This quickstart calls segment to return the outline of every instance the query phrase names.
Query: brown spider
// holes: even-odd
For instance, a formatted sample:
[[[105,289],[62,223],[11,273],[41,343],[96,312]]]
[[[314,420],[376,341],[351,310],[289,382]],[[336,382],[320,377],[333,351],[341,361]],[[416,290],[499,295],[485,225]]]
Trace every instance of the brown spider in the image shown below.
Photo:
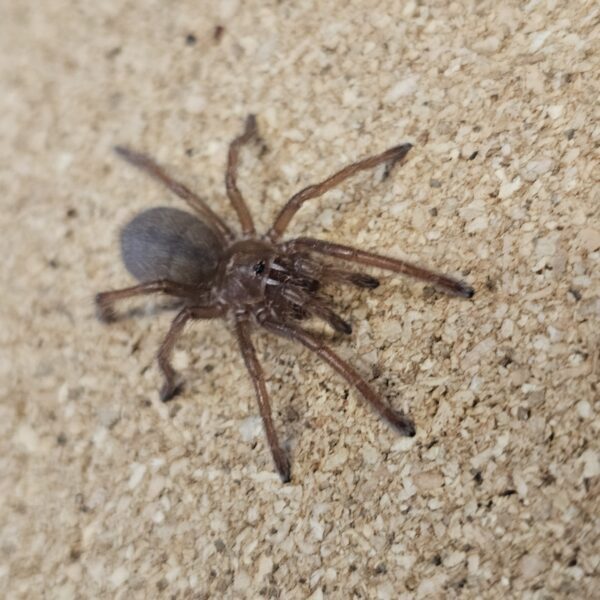
[[[308,186],[291,197],[279,213],[267,235],[257,236],[251,215],[237,186],[236,177],[240,147],[258,136],[255,116],[251,115],[246,120],[245,131],[230,144],[225,182],[227,193],[241,223],[242,237],[238,236],[199,196],[171,177],[149,157],[122,147],[114,148],[120,156],[159,181],[190,205],[200,218],[179,210],[165,207],[151,208],[139,214],[121,230],[122,258],[127,269],[140,283],[132,287],[98,294],[96,300],[100,318],[108,322],[115,318],[112,306],[115,301],[142,294],[163,293],[178,298],[183,304],[158,352],[158,362],[166,380],[159,396],[166,402],[181,390],[181,385],[170,362],[172,350],[187,321],[197,319],[228,318],[234,327],[243,357],[255,388],[260,412],[275,464],[283,482],[290,481],[290,463],[278,440],[273,422],[265,378],[250,337],[250,325],[258,325],[277,335],[297,341],[319,356],[361,393],[374,409],[402,435],[413,437],[415,430],[412,420],[386,405],[361,375],[320,339],[295,323],[310,316],[319,317],[339,333],[351,334],[351,326],[331,309],[318,293],[322,283],[335,282],[373,289],[380,283],[371,276],[322,262],[313,255],[321,255],[408,275],[429,283],[448,293],[469,298],[474,294],[473,287],[455,279],[406,262],[343,245],[306,237],[280,242],[281,237],[294,215],[307,200],[318,197],[358,172],[384,164],[390,167],[404,158],[412,146],[407,143],[349,165],[320,183]]]

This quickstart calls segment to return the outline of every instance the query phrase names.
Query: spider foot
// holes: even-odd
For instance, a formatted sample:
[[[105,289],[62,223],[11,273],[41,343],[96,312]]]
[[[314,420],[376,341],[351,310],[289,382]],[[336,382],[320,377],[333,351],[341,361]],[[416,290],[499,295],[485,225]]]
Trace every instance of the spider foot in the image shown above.
[[[352,332],[352,327],[349,323],[338,316],[339,315],[332,314],[329,318],[330,325],[332,326],[334,330],[345,335],[350,335]]]
[[[258,131],[256,117],[254,114],[249,114],[246,118],[244,135],[249,137],[254,136],[258,138]]]
[[[408,143],[404,143],[390,149],[390,159],[385,164],[382,180],[386,180],[390,175],[396,164],[400,162],[412,148],[412,144]]]
[[[179,381],[180,382],[174,381],[166,381],[163,385],[160,391],[160,397],[161,401],[165,403],[171,400],[182,391],[184,386],[183,382]]]
[[[401,413],[394,411],[390,411],[386,416],[387,419],[392,426],[400,435],[408,437],[414,437],[416,433],[415,425],[411,419]]]
[[[475,292],[474,288],[467,284],[463,282],[460,282],[460,287],[459,294],[464,297],[468,298],[472,298],[474,296]]]
[[[251,141],[257,145],[259,149],[259,157],[262,158],[268,151],[268,147],[265,141],[259,133],[255,114],[250,114],[246,117],[244,136],[249,141]]]
[[[291,479],[291,468],[289,459],[283,450],[279,449],[279,451],[274,453],[273,456],[276,468],[283,483],[289,483]]]
[[[373,289],[377,288],[380,284],[379,280],[371,276],[363,274],[351,274],[350,279],[351,283],[358,287],[364,288]]]
[[[96,312],[97,317],[101,322],[106,323],[114,323],[117,319],[116,312],[115,312],[111,303],[107,303],[104,299],[104,293],[98,293],[95,298]]]

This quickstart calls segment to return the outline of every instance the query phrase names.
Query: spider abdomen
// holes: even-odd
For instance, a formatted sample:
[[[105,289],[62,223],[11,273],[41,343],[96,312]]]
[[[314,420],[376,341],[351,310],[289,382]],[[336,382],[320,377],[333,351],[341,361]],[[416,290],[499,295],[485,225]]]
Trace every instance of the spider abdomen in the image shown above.
[[[128,271],[141,282],[163,279],[189,285],[194,285],[211,280],[214,276],[223,252],[219,239],[212,229],[193,215],[181,210],[165,207],[156,207],[142,212],[132,219],[121,231],[121,251],[123,261]]]

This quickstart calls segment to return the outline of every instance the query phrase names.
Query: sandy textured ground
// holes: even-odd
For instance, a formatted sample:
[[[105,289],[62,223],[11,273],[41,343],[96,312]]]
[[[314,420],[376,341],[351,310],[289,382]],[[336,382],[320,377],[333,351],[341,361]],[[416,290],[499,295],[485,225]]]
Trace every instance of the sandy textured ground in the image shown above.
[[[357,1],[85,2],[19,0],[0,4],[0,286],[0,586],[8,598],[501,598],[592,598],[600,582],[599,319],[600,315],[599,72],[600,9],[595,1],[526,3]],[[249,112],[256,112],[268,152],[245,151],[240,183],[262,228],[291,193],[349,162],[407,140],[416,144],[405,164],[384,181],[380,170],[360,177],[303,209],[290,231],[384,250],[461,276],[478,288],[473,302],[444,297],[416,283],[389,277],[375,292],[344,291],[337,303],[354,324],[354,338],[334,343],[392,404],[414,416],[419,435],[401,440],[365,408],[359,395],[305,351],[262,334],[255,337],[269,380],[278,428],[294,459],[292,484],[280,484],[263,439],[255,399],[233,337],[222,323],[195,325],[177,347],[176,363],[189,385],[172,405],[160,406],[154,353],[169,324],[169,313],[152,311],[108,327],[95,321],[92,294],[131,283],[118,258],[117,232],[136,211],[156,204],[182,204],[113,155],[111,145],[125,143],[153,154],[230,219],[233,215],[222,192],[226,147]]]

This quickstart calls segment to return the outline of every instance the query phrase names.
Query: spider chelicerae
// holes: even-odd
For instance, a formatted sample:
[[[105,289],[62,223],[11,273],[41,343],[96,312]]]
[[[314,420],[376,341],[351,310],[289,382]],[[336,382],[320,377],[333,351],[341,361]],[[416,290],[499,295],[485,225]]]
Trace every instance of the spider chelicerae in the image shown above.
[[[140,284],[123,289],[99,293],[96,302],[100,318],[108,322],[116,319],[113,306],[116,301],[139,295],[161,293],[177,298],[183,305],[174,319],[158,353],[158,362],[165,379],[159,396],[165,403],[180,391],[182,385],[170,361],[173,348],[189,320],[225,318],[232,324],[247,368],[254,386],[266,435],[278,473],[284,482],[290,481],[290,463],[275,430],[265,378],[251,339],[251,327],[259,326],[274,334],[299,342],[317,355],[356,388],[368,403],[403,436],[414,436],[415,428],[411,419],[387,405],[353,366],[339,356],[319,337],[299,325],[307,317],[322,319],[336,332],[351,334],[351,326],[332,309],[319,291],[327,283],[348,284],[362,288],[376,288],[380,282],[370,275],[346,268],[345,263],[354,263],[407,275],[431,284],[447,293],[468,298],[475,294],[472,287],[456,279],[407,262],[356,248],[308,237],[280,241],[289,223],[304,203],[323,194],[357,173],[384,164],[388,169],[405,158],[412,145],[406,143],[346,166],[320,183],[306,187],[292,196],[279,212],[267,234],[257,235],[252,217],[237,185],[237,172],[240,147],[258,137],[256,119],[252,114],[246,120],[244,132],[230,143],[225,181],[227,194],[240,221],[241,235],[236,233],[195,193],[172,177],[148,156],[119,146],[114,149],[125,160],[159,181],[188,204],[197,216],[174,208],[158,207],[143,211],[124,227],[121,233],[121,248],[124,265]]]

